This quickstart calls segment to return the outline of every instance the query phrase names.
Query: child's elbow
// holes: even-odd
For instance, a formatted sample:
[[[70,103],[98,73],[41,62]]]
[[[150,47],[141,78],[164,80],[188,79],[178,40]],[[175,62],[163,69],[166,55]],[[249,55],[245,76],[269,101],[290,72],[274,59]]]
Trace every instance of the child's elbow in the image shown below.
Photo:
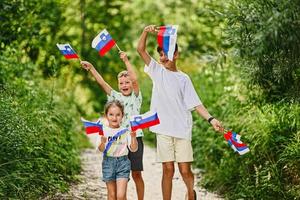
[[[139,54],[140,55],[141,55],[145,52],[145,48],[144,48],[140,46],[138,46],[137,49],[136,49]]]

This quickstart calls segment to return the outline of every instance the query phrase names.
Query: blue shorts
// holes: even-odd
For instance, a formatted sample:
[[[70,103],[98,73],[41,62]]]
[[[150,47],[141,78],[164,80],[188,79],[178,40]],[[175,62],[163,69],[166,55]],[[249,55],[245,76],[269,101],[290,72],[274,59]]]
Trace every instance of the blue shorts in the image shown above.
[[[120,178],[125,178],[129,180],[130,171],[131,167],[130,161],[127,156],[115,157],[103,156],[102,167],[102,173],[103,177],[102,179],[104,182],[115,181]]]

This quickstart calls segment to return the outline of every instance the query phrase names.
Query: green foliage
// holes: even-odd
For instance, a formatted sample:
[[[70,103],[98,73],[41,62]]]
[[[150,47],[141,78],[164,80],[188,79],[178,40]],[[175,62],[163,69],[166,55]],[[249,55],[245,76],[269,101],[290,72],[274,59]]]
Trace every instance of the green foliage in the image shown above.
[[[49,0],[42,2],[35,0],[26,1],[18,0],[17,1],[3,0],[0,6],[1,10],[0,15],[1,22],[0,27],[0,49],[2,50],[10,46],[14,46],[23,51],[24,54],[32,61],[38,63],[41,67],[45,76],[46,76],[52,73],[48,70],[52,68],[50,58],[51,54],[58,51],[55,45],[56,41],[56,33],[57,33],[62,21],[62,14],[57,0]]]
[[[192,79],[200,96],[202,101],[212,114],[222,121],[225,127],[234,131],[239,132],[242,136],[242,140],[249,145],[250,153],[240,156],[231,149],[227,144],[224,138],[214,131],[207,122],[194,115],[193,143],[195,160],[195,166],[203,170],[203,178],[201,184],[205,187],[224,195],[229,199],[298,199],[300,181],[299,176],[300,172],[299,163],[299,144],[300,106],[297,104],[284,101],[272,104],[266,102],[261,98],[256,97],[259,93],[257,89],[250,91],[244,86],[244,82],[239,76],[238,69],[234,64],[230,58],[225,61],[221,59],[216,59],[215,62],[206,63]]]
[[[33,76],[36,71],[33,64],[28,62],[22,64],[18,61],[21,56],[17,49],[8,49],[0,56],[0,115],[1,119],[0,126],[0,196],[2,198],[25,199],[35,199],[43,195],[47,192],[52,192],[58,189],[63,190],[67,190],[67,182],[71,181],[80,170],[79,150],[86,144],[86,139],[83,138],[82,134],[78,134],[77,126],[79,117],[77,115],[74,108],[72,99],[61,99],[55,92],[52,84],[45,86],[37,74],[33,80]]]
[[[235,96],[242,93],[244,88],[237,88],[225,94],[217,88],[215,88],[221,97],[218,101],[207,107],[215,107],[214,112],[219,117],[223,118],[225,126],[241,133],[243,141],[249,145],[251,152],[241,157],[231,149],[223,138],[219,136],[210,129],[207,129],[208,125],[201,120],[196,120],[194,129],[193,142],[196,145],[194,150],[196,157],[195,165],[205,170],[202,185],[220,192],[230,199],[248,198],[255,199],[295,199],[299,198],[299,175],[300,171],[299,164],[299,142],[300,108],[298,104],[293,104],[280,102],[276,104],[265,104],[257,105],[245,100],[244,96]],[[225,88],[229,88],[234,86],[227,78]],[[205,98],[210,98],[209,92],[205,95]],[[213,76],[217,79],[223,78],[218,76]],[[226,70],[221,73],[229,74]],[[207,81],[200,84],[206,85]],[[207,77],[201,79],[210,80]],[[221,106],[219,108],[213,105]],[[230,102],[229,104],[223,102]]]
[[[161,25],[172,24],[179,24],[178,40],[180,55],[178,62],[179,69],[189,74],[203,103],[214,116],[223,121],[224,125],[242,134],[242,140],[249,144],[250,153],[240,156],[231,149],[220,135],[214,132],[208,123],[194,114],[193,144],[195,156],[195,166],[203,170],[202,185],[224,195],[229,199],[300,199],[299,161],[300,149],[299,117],[300,113],[299,103],[295,103],[299,98],[299,6],[299,1],[280,1],[242,0],[229,2],[202,0],[172,1],[147,0],[125,1],[116,0],[95,2],[90,0],[11,1],[5,0],[1,3],[0,20],[0,116],[2,120],[0,124],[0,197],[34,199],[44,194],[67,189],[67,181],[74,180],[74,175],[80,171],[78,157],[79,149],[88,145],[80,132],[79,115],[98,117],[106,100],[106,96],[92,77],[80,67],[77,61],[65,60],[56,48],[55,43],[70,43],[83,59],[90,61],[113,88],[117,89],[116,74],[125,68],[115,48],[103,57],[99,57],[96,51],[91,48],[91,41],[104,27],[108,30],[120,48],[128,53],[130,61],[136,66],[143,98],[142,113],[149,110],[152,83],[143,72],[144,65],[135,50],[139,36],[145,26],[151,24]],[[157,58],[155,35],[149,35],[148,49],[152,57]],[[145,140],[154,143],[156,135],[145,130]],[[232,43],[236,49],[230,50]],[[237,58],[236,51],[242,56]]]
[[[265,1],[259,0],[252,1],[246,0],[232,1],[232,5],[228,11],[229,31],[232,40],[243,59],[241,66],[245,72],[245,77],[250,80],[250,85],[257,85],[261,88],[267,99],[271,101],[279,101],[284,98],[292,100],[299,100],[300,95],[300,58],[299,47],[300,43],[299,26],[300,15],[298,11],[300,7],[299,1],[281,1],[269,0]]]

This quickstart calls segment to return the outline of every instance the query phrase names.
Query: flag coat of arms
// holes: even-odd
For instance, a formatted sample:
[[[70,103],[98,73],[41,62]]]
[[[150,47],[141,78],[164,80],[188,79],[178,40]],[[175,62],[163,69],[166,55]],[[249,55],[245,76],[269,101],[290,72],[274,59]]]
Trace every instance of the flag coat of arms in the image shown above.
[[[224,134],[224,138],[227,140],[229,147],[230,145],[232,149],[237,152],[241,155],[242,155],[250,151],[247,145],[240,140],[241,136],[235,132],[228,131]]]
[[[81,120],[83,123],[85,128],[86,134],[87,134],[99,133],[99,135],[103,135],[103,126],[100,122],[100,120],[96,121],[98,122],[93,122],[85,120],[86,119],[81,118]]]
[[[92,43],[92,47],[96,49],[99,53],[100,56],[104,56],[116,43],[115,42],[112,38],[111,36],[105,28],[104,30],[99,33],[93,40]]]
[[[156,112],[148,112],[142,115],[136,115],[131,117],[130,120],[131,129],[132,131],[136,131],[138,129],[143,129],[148,128],[152,126],[156,125],[160,123],[158,116]]]
[[[66,43],[68,44],[56,44],[61,53],[63,54],[66,59],[75,59],[79,58],[79,57],[73,49],[70,44]]]
[[[159,29],[159,31],[157,37],[157,41],[160,48],[162,48],[163,52],[167,55],[168,59],[172,61],[173,59],[177,37],[177,33],[178,25],[170,25],[166,26],[161,26]]]

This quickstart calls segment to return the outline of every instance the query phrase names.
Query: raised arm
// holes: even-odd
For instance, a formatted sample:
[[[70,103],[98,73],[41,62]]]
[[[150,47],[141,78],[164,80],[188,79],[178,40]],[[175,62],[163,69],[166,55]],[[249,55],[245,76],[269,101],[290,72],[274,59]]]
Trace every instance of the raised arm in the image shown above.
[[[146,65],[148,65],[150,64],[151,58],[149,54],[146,49],[146,45],[147,37],[148,33],[150,32],[154,33],[157,32],[155,25],[150,25],[145,27],[141,35],[138,43],[137,50],[139,54],[143,60]]]
[[[129,77],[132,83],[133,89],[134,92],[137,97],[139,94],[139,90],[138,79],[137,75],[134,70],[133,67],[129,61],[126,53],[122,51],[120,53],[120,57],[125,64],[128,72]]]
[[[111,86],[109,85],[97,71],[92,64],[86,61],[81,61],[81,66],[88,71],[90,71],[91,72],[93,76],[104,91],[107,95],[110,95],[112,90]]]
[[[195,108],[198,114],[206,120],[209,120],[209,122],[213,127],[216,131],[223,132],[224,129],[221,123],[216,119],[210,115],[206,108],[202,105],[200,105]]]

